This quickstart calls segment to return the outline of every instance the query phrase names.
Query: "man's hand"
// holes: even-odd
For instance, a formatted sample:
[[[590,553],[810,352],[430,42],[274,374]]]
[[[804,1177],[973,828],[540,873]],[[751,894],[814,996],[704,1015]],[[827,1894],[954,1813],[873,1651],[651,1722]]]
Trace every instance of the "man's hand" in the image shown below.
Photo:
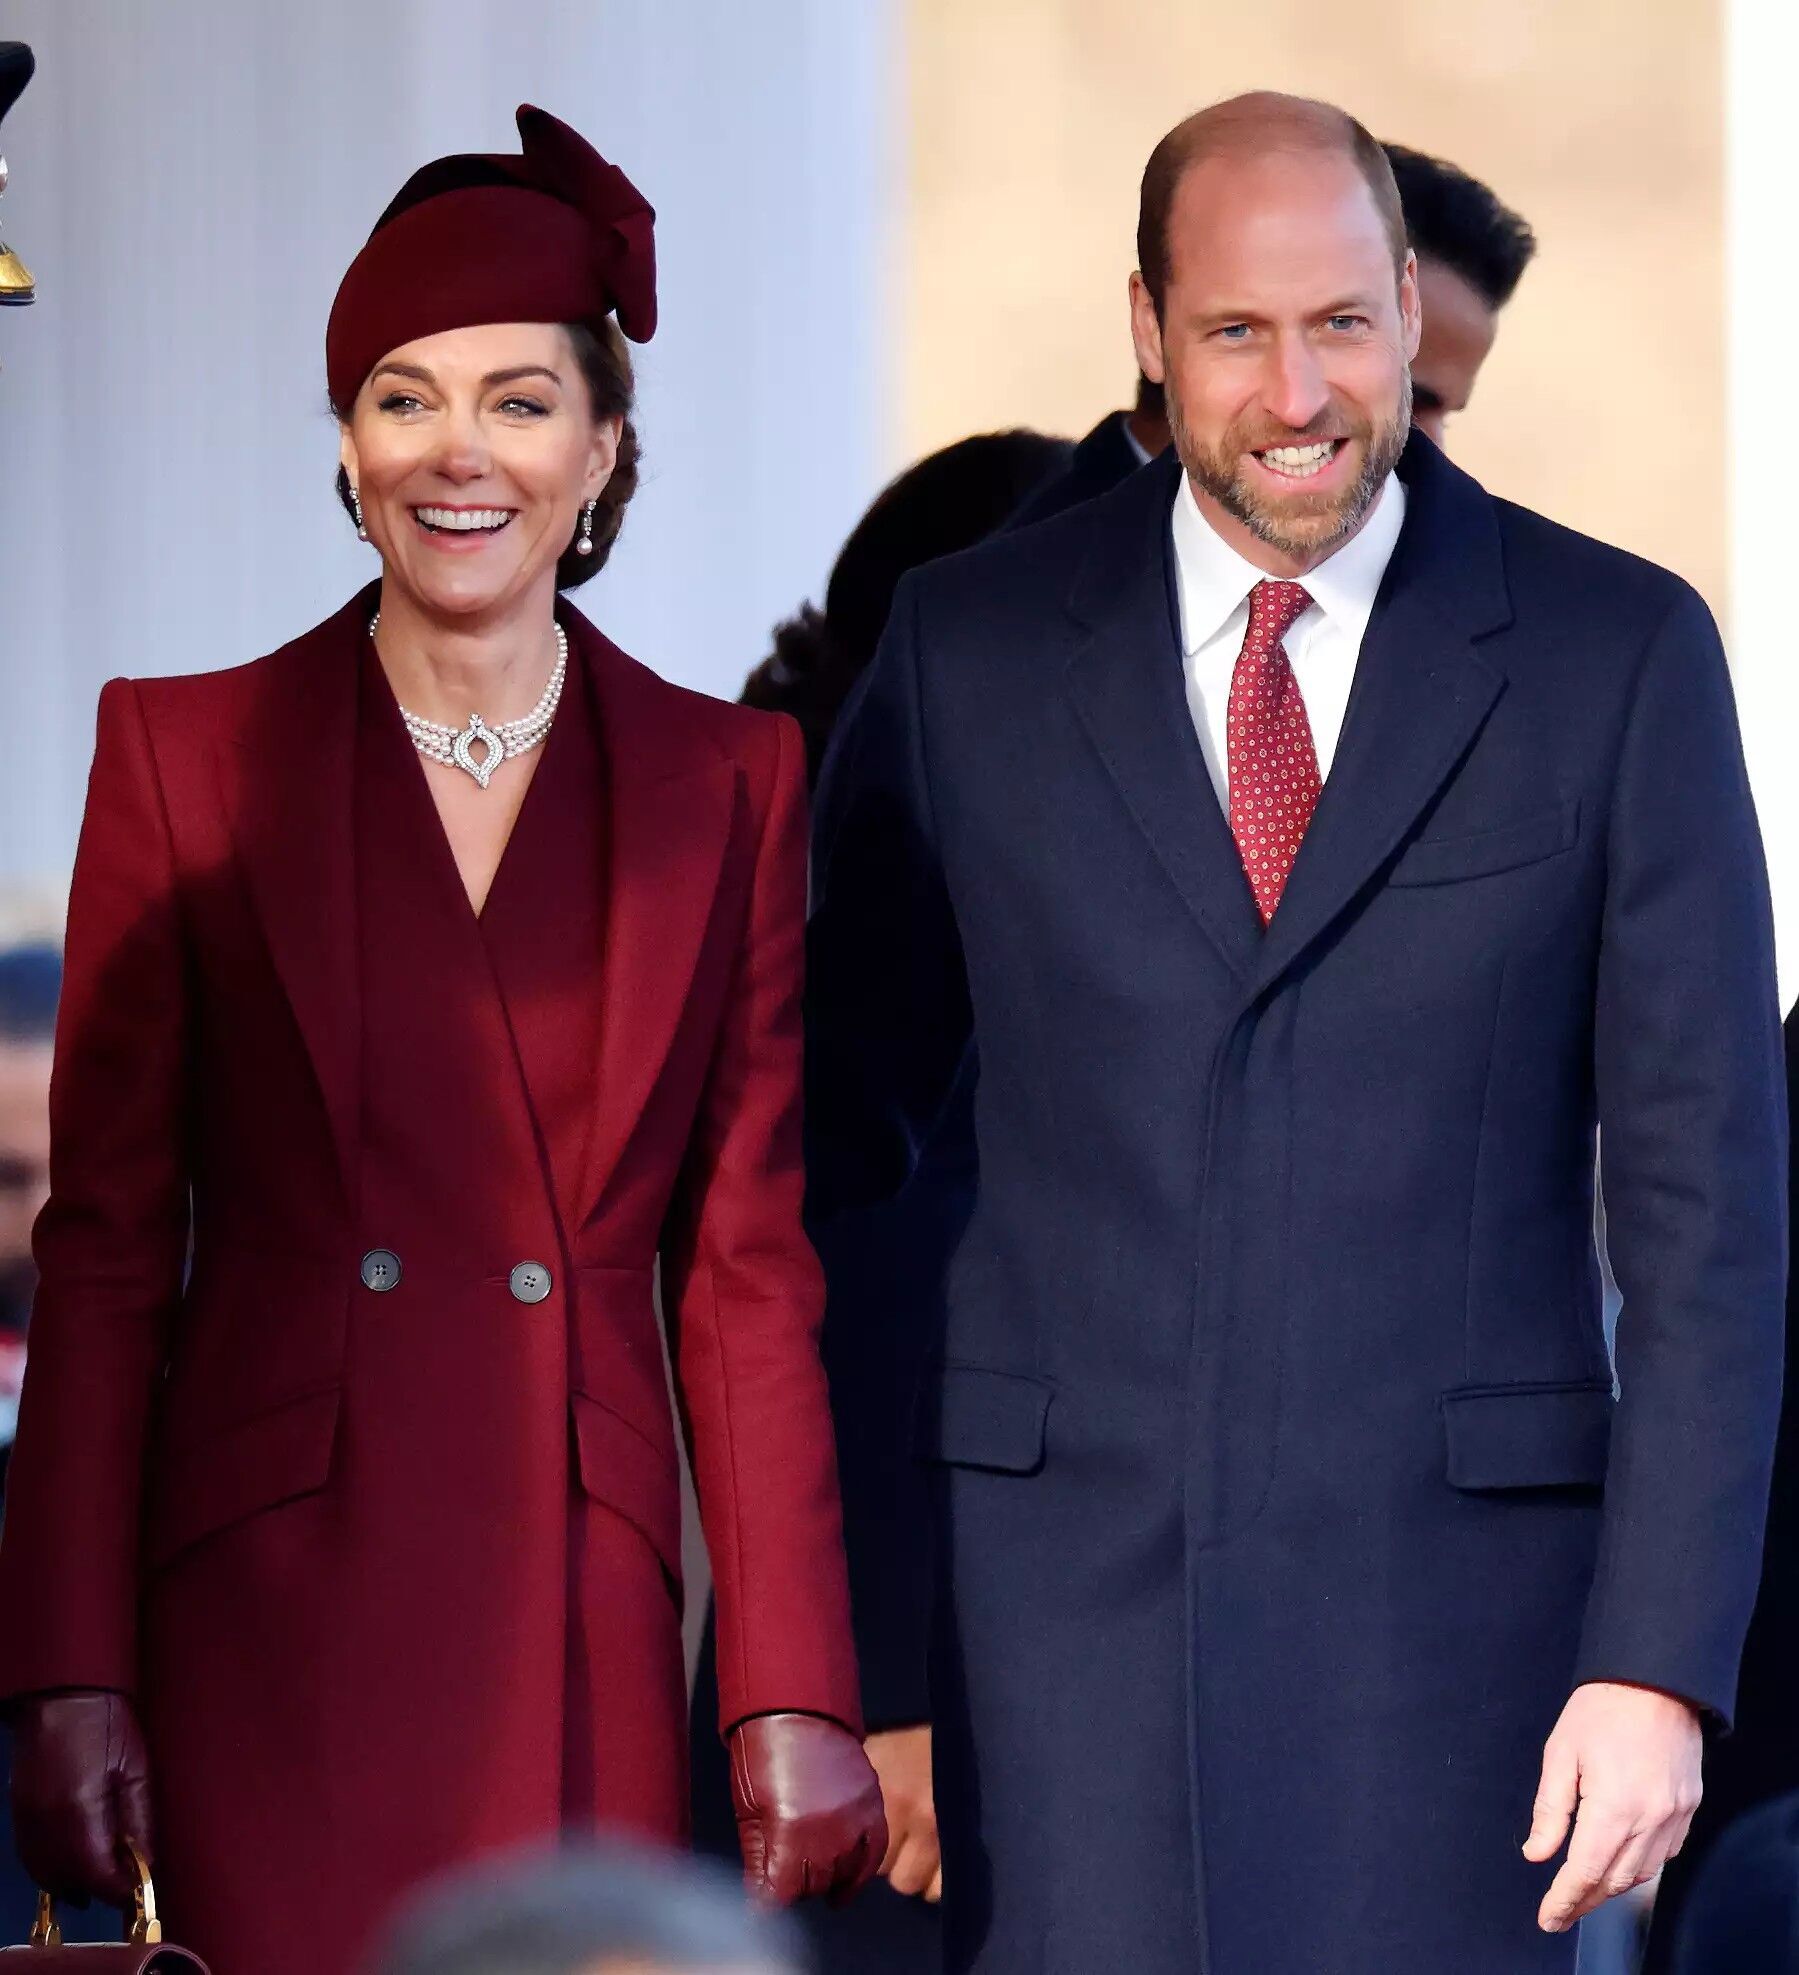
[[[1539,1926],[1548,1933],[1562,1933],[1607,1900],[1649,1880],[1682,1847],[1701,1796],[1702,1740],[1697,1712],[1688,1702],[1654,1689],[1604,1682],[1584,1685],[1574,1691],[1547,1743],[1531,1831],[1522,1851],[1535,1864],[1554,1858],[1575,1819],[1566,1857],[1539,1909]]]
[[[864,1746],[880,1782],[888,1829],[888,1848],[880,1870],[898,1893],[921,1896],[931,1904],[942,1900],[941,1856],[934,1804],[931,1729],[927,1724],[872,1734]]]

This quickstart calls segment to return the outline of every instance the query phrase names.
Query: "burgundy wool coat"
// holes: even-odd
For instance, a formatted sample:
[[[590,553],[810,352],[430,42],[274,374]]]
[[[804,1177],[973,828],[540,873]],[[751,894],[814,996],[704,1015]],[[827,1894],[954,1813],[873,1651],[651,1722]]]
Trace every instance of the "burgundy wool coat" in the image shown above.
[[[670,1357],[718,1587],[722,1728],[762,1711],[807,1710],[858,1728],[829,1410],[815,1348],[821,1283],[801,1230],[799,990],[806,886],[803,753],[793,725],[678,690],[636,664],[563,605],[573,650],[568,691],[480,921],[470,909],[368,638],[368,592],[304,638],[237,671],[107,686],[73,890],[53,1108],[53,1193],[37,1233],[41,1283],[0,1560],[0,1694],[86,1686],[132,1692],[147,1725],[158,1810],[157,1877],[170,1932],[224,1975],[346,1975],[409,1884],[477,1853],[592,1824],[678,1841],[686,1822],[676,1429],[652,1293],[659,1266]]]

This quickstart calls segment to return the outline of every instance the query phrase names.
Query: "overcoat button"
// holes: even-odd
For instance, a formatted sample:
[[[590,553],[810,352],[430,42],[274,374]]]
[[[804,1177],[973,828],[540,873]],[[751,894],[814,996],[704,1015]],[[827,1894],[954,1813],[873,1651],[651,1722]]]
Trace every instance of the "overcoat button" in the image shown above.
[[[509,1281],[510,1290],[515,1299],[524,1304],[536,1304],[546,1299],[551,1292],[552,1278],[548,1267],[536,1262],[522,1262],[512,1269]]]
[[[382,1293],[395,1289],[401,1280],[402,1268],[399,1257],[392,1251],[377,1247],[367,1252],[361,1261],[360,1272],[362,1282],[371,1292]]]

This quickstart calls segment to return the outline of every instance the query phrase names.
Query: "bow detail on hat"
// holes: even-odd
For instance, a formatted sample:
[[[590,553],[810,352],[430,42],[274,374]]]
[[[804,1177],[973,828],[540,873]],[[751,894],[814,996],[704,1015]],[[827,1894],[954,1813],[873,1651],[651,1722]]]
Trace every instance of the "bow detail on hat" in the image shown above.
[[[521,105],[515,115],[524,153],[518,162],[520,180],[554,196],[580,211],[592,225],[595,270],[612,297],[619,328],[631,340],[642,344],[652,337],[657,319],[653,210],[621,169],[605,159],[574,130],[549,113],[530,105]]]

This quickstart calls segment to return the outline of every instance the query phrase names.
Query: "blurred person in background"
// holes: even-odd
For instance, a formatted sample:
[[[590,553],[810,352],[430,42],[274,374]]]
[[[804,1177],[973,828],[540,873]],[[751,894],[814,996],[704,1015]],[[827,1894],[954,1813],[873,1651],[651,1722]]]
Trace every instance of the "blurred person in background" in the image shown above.
[[[32,1227],[49,1191],[49,1088],[62,965],[59,950],[47,944],[17,947],[0,954],[0,1497],[16,1428],[18,1402],[23,1380],[27,1327],[36,1278],[31,1245]]]
[[[61,955],[53,944],[18,945],[0,954],[0,1522],[4,1515],[4,1489],[25,1365],[27,1323],[36,1280],[30,1231],[49,1191],[49,1090],[56,1012],[61,980]],[[23,1939],[34,1917],[35,1889],[13,1853],[8,1792],[0,1788],[0,1942]],[[0,1783],[8,1768],[9,1740],[0,1726]]]
[[[739,1881],[700,1863],[618,1845],[497,1863],[424,1891],[401,1919],[371,1975],[806,1975],[799,1945],[783,1917],[749,1907]]]
[[[1419,351],[1413,366],[1413,421],[1439,445],[1445,445],[1448,419],[1465,408],[1497,334],[1499,312],[1511,298],[1537,247],[1533,232],[1489,188],[1454,164],[1394,143],[1383,145],[1399,187],[1408,233],[1417,261],[1422,324]],[[1013,525],[1028,526],[1105,492],[1163,451],[1170,442],[1163,387],[1140,374],[1135,407],[1110,413],[1077,446],[1069,469],[1022,504]]]
[[[1031,494],[1012,518],[1012,526],[1027,526],[1101,494],[1164,451],[1170,442],[1163,387],[1139,373],[1134,406],[1109,413],[1076,445],[1066,470]]]
[[[1466,408],[1497,334],[1500,312],[1511,299],[1538,246],[1530,225],[1479,180],[1456,165],[1390,141],[1383,146],[1399,189],[1410,244],[1417,259],[1422,336],[1413,366],[1413,421],[1439,445],[1445,445],[1448,420]]]
[[[751,672],[742,690],[740,703],[793,716],[806,739],[808,777],[814,783],[842,703],[874,655],[899,580],[910,568],[970,546],[1003,525],[1041,487],[1058,482],[1076,451],[1067,440],[1021,428],[956,441],[910,466],[881,492],[846,540],[829,574],[823,611],[810,604],[775,629],[773,651]]]
[[[521,108],[521,153],[437,159],[405,184],[344,276],[326,329],[326,382],[340,423],[341,493],[381,575],[314,631],[249,666],[106,687],[71,899],[52,1109],[53,1187],[36,1232],[40,1278],[0,1562],[0,1694],[11,1698],[15,1832],[25,1864],[51,1892],[123,1902],[122,1838],[152,1853],[171,1933],[230,1975],[346,1975],[407,1886],[480,1853],[597,1827],[676,1846],[690,1826],[675,1426],[652,1287],[660,1275],[679,1398],[718,1586],[720,1705],[747,1876],[769,1898],[851,1893],[886,1849],[878,1784],[863,1752],[828,1398],[817,1346],[823,1282],[802,1230],[800,978],[806,886],[804,753],[793,724],[674,688],[625,655],[558,595],[605,564],[637,480],[629,338],[656,326],[652,213],[634,186],[563,123]]]
[[[924,1619],[930,1597],[922,1492],[909,1441],[858,1431],[838,1444],[845,1520],[858,1531],[851,1591],[869,1754],[881,1779],[890,1837],[883,1884],[846,1910],[811,1907],[799,1916],[824,1975],[932,1975],[941,1966],[940,1881],[926,1706],[910,1677],[909,1642]],[[791,714],[801,725],[814,778],[838,714],[874,655],[900,579],[908,570],[981,541],[1001,526],[1033,488],[1067,468],[1070,443],[1029,430],[972,436],[942,449],[904,471],[879,495],[836,557],[821,610],[809,606],[776,629],[773,654],[752,672],[743,689],[744,703]],[[976,1178],[971,1163],[921,1162],[918,1194],[908,1197],[904,1216],[877,1209],[853,1227],[820,1231],[850,1321],[825,1325],[825,1358],[835,1406],[856,1422],[878,1416],[869,1400],[892,1381],[915,1386],[921,1366],[902,1354],[930,1331],[919,1310],[939,1291],[944,1264],[966,1222]],[[723,1751],[699,1727],[716,1712],[716,1635],[707,1627],[694,1691],[695,1837],[704,1850],[735,1857],[736,1844]],[[894,1314],[894,1322],[865,1322],[870,1297]]]

